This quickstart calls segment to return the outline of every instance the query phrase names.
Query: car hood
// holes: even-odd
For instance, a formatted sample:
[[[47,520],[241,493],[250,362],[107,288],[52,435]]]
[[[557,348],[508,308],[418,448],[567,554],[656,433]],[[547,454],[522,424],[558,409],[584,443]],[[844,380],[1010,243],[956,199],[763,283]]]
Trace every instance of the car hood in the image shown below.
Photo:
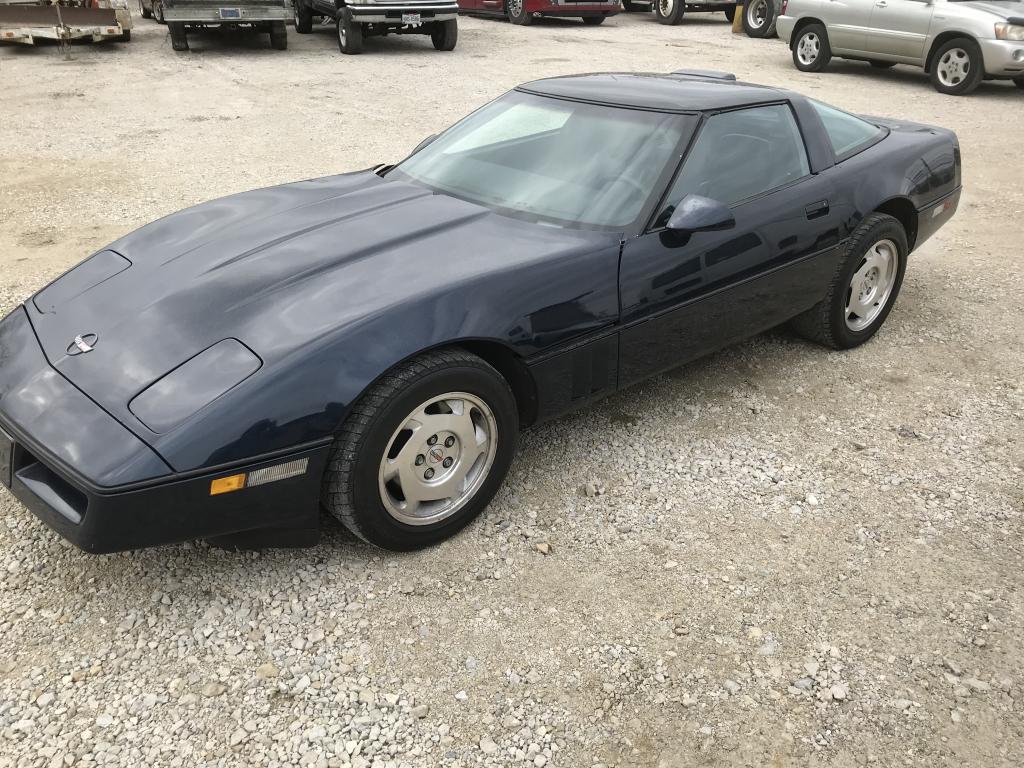
[[[990,13],[997,17],[1005,19],[1014,18],[1024,18],[1024,2],[985,2],[981,0],[967,0],[964,2],[957,2],[956,5],[961,5],[982,11]],[[993,32],[989,30],[990,36]]]
[[[585,252],[609,241],[609,234],[543,226],[495,214],[488,209],[368,172],[362,172],[247,192],[185,209],[137,230],[99,252],[37,294],[27,307],[38,337],[51,364],[98,403],[141,435],[149,429],[127,408],[132,399],[190,359],[223,361],[225,349],[245,376],[283,363],[289,355],[423,294],[453,294],[473,280],[516,269],[528,262]],[[196,357],[225,340],[237,340],[243,347],[222,345],[208,355]],[[245,348],[257,356],[255,364],[246,358]]]

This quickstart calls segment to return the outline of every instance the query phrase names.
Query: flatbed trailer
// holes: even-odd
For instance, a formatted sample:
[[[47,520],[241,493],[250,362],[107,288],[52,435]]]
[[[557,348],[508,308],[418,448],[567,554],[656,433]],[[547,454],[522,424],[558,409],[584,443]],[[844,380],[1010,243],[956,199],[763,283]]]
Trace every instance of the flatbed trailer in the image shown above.
[[[86,39],[96,42],[107,40],[126,42],[130,40],[132,23],[126,0],[96,0],[92,5],[78,4],[46,4],[18,2],[0,0],[0,42],[32,45],[38,40],[54,40],[62,43]]]

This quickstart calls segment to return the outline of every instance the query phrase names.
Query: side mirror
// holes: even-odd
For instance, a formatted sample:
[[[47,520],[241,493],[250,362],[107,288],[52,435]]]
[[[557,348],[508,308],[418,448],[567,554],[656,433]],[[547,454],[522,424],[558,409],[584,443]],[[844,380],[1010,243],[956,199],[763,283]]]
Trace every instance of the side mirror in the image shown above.
[[[429,136],[419,143],[412,151],[409,155],[414,155],[431,143],[437,138],[437,133]]]
[[[719,201],[698,195],[687,194],[676,207],[667,224],[667,228],[671,230],[690,233],[725,229],[734,226],[735,220],[730,208]]]

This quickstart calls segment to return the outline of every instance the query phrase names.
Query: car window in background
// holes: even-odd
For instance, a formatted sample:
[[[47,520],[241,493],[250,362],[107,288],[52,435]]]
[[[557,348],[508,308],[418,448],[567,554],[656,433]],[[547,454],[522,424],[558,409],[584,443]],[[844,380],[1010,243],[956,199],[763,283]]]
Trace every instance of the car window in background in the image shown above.
[[[490,208],[504,214],[553,223],[618,229],[633,223],[658,189],[659,181],[697,122],[695,116],[596,105],[512,91],[466,118],[390,171],[389,176],[421,185]]]
[[[793,114],[786,104],[743,109],[714,115],[707,120],[689,153],[665,200],[666,205],[655,221],[655,226],[664,226],[679,201],[688,194],[696,194],[731,205],[784,185],[809,174],[809,166],[803,140]]]
[[[841,158],[848,155],[873,143],[884,134],[884,130],[878,126],[855,116],[819,102],[812,100],[808,100],[816,111],[822,122],[833,147],[836,157]]]

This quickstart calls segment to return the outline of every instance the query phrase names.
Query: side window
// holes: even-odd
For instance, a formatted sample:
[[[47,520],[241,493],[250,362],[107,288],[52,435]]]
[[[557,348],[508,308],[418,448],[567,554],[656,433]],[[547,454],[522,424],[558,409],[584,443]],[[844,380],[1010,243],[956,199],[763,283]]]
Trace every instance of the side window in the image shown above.
[[[855,116],[813,100],[808,100],[819,116],[823,124],[837,158],[841,158],[845,155],[867,146],[879,138],[885,132],[880,127]]]
[[[715,115],[706,120],[667,196],[664,207],[655,221],[655,226],[664,226],[678,202],[688,194],[697,194],[730,205],[781,186],[808,175],[809,168],[805,146],[789,105],[772,105],[738,110]]]

